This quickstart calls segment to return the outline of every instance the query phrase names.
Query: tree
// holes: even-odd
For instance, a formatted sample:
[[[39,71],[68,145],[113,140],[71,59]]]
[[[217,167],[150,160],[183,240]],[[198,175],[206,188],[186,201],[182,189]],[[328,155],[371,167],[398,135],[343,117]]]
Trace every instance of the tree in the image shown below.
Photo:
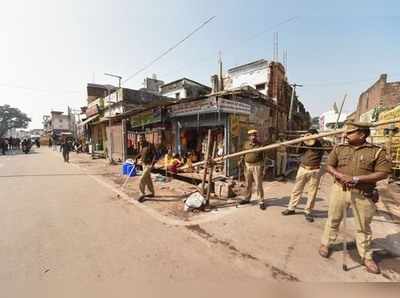
[[[7,132],[9,129],[16,128],[26,128],[31,120],[25,113],[21,112],[18,108],[14,108],[8,105],[4,105],[0,106],[0,138],[4,136]]]

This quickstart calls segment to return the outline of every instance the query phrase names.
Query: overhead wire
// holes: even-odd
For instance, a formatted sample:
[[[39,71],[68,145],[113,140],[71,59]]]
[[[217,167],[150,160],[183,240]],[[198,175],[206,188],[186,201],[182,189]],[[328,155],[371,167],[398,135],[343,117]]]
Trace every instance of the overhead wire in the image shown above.
[[[216,16],[212,16],[197,27],[182,39],[172,46],[163,52],[158,56],[146,65],[131,75],[126,79],[124,80],[124,84],[125,83],[147,69],[160,60],[169,53],[178,47],[200,30],[214,19],[216,18]]]
[[[291,22],[298,18],[298,16],[294,16],[285,20],[273,25],[262,31],[255,34],[249,38],[236,42],[239,44],[243,45],[247,42],[251,40],[255,39],[264,34],[271,31],[272,30],[287,23]],[[210,61],[212,60],[207,57],[205,57],[201,59],[197,59],[197,62],[201,61],[201,63],[211,62]],[[183,69],[188,65],[185,62],[182,66],[175,70],[175,72]],[[231,52],[237,49],[239,49],[243,47],[243,46],[232,48],[231,46],[229,49]],[[226,48],[225,50],[222,50],[222,51],[226,57],[225,53],[229,52]],[[163,75],[166,76],[173,72],[167,72],[169,73]]]

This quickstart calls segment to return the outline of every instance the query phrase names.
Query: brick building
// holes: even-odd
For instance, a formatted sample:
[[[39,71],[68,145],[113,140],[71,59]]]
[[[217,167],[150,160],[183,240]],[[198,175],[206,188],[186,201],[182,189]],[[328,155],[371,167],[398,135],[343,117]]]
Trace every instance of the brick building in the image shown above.
[[[400,104],[400,81],[396,82],[387,82],[387,74],[382,74],[376,82],[370,87],[360,95],[358,102],[357,110],[355,116],[355,120],[360,120],[360,116],[364,114],[369,111],[378,107],[391,108],[399,104]]]
[[[276,132],[284,132],[288,130],[288,118],[292,93],[292,88],[289,84],[284,66],[280,62],[269,61],[262,59],[235,67],[228,70],[226,75],[223,76],[223,80],[219,83],[218,75],[214,75],[211,79],[214,92],[218,90],[233,90],[247,86],[253,88],[273,101],[275,105]],[[293,130],[304,130],[309,128],[311,124],[311,118],[304,106],[298,99],[295,92],[293,106]]]

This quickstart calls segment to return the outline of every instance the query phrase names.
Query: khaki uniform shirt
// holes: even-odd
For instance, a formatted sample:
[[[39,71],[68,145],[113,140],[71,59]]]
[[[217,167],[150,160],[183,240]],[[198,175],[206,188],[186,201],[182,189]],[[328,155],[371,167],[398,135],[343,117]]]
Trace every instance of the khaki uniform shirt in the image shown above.
[[[264,153],[262,152],[254,152],[246,154],[244,158],[246,163],[255,163],[262,162],[264,159]],[[247,150],[262,147],[262,144],[258,143],[256,143],[254,144],[249,141],[244,144],[244,150]]]
[[[327,164],[333,167],[338,171],[346,175],[353,176],[367,175],[376,172],[380,172],[391,173],[391,162],[386,157],[386,151],[380,147],[369,143],[358,146],[354,146],[347,144],[342,144],[335,147],[328,156]]]

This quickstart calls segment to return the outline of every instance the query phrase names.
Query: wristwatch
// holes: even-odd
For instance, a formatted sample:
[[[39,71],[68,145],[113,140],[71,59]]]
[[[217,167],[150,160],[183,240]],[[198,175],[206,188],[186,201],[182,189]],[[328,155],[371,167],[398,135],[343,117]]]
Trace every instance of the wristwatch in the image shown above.
[[[353,176],[352,179],[353,184],[356,185],[357,185],[360,179],[358,176]]]

